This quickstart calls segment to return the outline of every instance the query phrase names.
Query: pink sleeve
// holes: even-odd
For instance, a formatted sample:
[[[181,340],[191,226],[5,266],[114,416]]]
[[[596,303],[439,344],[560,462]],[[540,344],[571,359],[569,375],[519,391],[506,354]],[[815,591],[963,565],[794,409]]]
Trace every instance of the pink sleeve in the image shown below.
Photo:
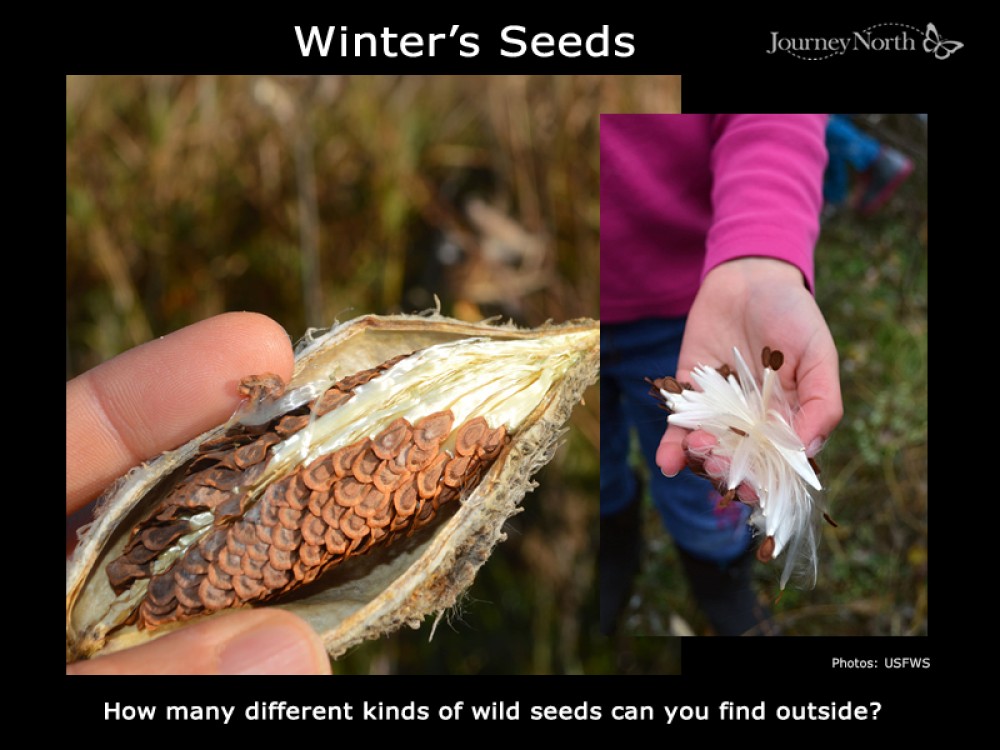
[[[720,263],[744,256],[765,256],[787,261],[801,270],[810,289],[814,289],[813,252],[819,229],[819,216],[822,206],[822,181],[827,159],[825,140],[826,115],[744,115],[714,115],[712,126],[713,220],[707,239],[707,251],[701,278]]]

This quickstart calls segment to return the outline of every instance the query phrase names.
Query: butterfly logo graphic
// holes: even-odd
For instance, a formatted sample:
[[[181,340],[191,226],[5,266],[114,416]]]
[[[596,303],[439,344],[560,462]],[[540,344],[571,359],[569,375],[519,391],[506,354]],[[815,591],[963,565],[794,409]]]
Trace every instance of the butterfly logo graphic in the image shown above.
[[[925,52],[934,54],[937,59],[945,60],[955,52],[963,47],[964,44],[956,41],[946,40],[942,39],[936,28],[932,23],[928,23],[923,46]]]

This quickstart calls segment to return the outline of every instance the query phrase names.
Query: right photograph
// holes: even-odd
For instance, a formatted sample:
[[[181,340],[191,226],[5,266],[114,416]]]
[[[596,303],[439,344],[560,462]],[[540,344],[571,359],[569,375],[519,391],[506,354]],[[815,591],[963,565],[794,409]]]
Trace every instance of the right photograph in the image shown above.
[[[749,114],[694,115],[607,114],[600,121],[601,467],[600,506],[600,630],[607,636],[927,635],[927,115]]]

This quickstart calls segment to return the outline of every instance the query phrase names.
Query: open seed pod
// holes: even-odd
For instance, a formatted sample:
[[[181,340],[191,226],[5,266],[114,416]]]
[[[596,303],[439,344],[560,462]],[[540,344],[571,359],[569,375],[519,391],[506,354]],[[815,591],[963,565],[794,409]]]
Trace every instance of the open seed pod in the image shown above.
[[[272,376],[247,377],[240,388],[247,400],[228,422],[130,471],[103,495],[94,521],[85,532],[67,568],[67,662],[127,648],[206,618],[249,606],[279,606],[301,615],[320,633],[330,654],[336,657],[363,640],[378,637],[452,607],[503,535],[502,526],[533,484],[531,476],[551,458],[573,408],[599,373],[599,324],[591,320],[527,330],[508,325],[470,324],[436,315],[357,318],[299,343],[294,377],[286,386]]]

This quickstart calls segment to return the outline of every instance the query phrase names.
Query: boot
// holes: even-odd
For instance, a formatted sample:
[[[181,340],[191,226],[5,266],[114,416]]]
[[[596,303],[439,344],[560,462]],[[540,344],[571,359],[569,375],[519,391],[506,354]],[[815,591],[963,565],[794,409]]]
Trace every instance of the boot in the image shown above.
[[[600,631],[610,637],[616,631],[619,620],[627,605],[640,567],[642,540],[640,525],[641,519],[641,484],[637,482],[635,495],[627,507],[616,513],[600,517],[600,543],[598,557],[600,593]]]
[[[770,617],[770,611],[760,603],[754,591],[751,574],[754,561],[754,551],[749,551],[725,566],[698,558],[679,548],[679,555],[693,594],[699,606],[708,619],[717,635],[726,636],[751,635],[778,635],[777,631]]]

